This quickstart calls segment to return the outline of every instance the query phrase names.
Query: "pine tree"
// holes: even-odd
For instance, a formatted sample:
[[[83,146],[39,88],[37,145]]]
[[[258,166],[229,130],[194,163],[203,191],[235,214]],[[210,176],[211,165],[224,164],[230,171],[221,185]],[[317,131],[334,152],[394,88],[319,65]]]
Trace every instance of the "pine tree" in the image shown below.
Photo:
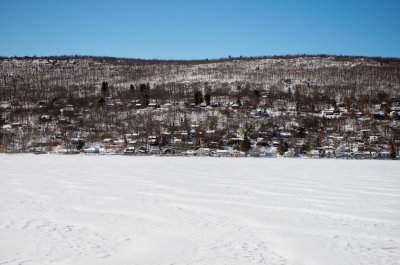
[[[108,90],[109,89],[108,82],[103,81],[102,84],[101,89],[102,93],[106,93]]]
[[[288,151],[289,147],[288,143],[285,141],[281,141],[279,144],[277,149],[279,154],[282,155],[286,152]]]
[[[390,150],[389,157],[392,159],[396,159],[396,153],[394,141],[393,139],[390,143]]]
[[[211,96],[208,92],[205,96],[205,101],[207,106],[211,105],[210,104],[211,98]]]
[[[198,91],[196,91],[194,95],[194,103],[196,106],[202,103],[203,101],[203,99],[202,92]]]
[[[247,132],[244,136],[244,138],[242,142],[241,143],[240,150],[243,152],[247,153],[251,148],[251,143],[247,135]]]

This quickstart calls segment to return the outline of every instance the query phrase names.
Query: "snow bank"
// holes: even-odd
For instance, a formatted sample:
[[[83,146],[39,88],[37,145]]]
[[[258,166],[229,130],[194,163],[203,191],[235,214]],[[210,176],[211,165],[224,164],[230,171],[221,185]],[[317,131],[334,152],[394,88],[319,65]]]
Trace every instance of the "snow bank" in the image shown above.
[[[193,158],[132,157],[108,156],[0,155],[0,264],[228,264],[305,264],[309,265],[352,264],[400,264],[400,163],[393,161],[352,161],[336,160]]]

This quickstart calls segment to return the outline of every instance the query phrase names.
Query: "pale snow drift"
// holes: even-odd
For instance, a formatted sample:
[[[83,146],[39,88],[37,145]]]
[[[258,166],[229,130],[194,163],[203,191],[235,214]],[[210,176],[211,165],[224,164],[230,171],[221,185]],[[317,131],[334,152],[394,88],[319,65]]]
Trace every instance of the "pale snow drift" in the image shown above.
[[[0,155],[0,264],[141,264],[179,264],[272,264],[343,265],[356,264],[381,265],[400,264],[400,163],[393,161],[366,161],[282,159],[123,157],[113,156]]]

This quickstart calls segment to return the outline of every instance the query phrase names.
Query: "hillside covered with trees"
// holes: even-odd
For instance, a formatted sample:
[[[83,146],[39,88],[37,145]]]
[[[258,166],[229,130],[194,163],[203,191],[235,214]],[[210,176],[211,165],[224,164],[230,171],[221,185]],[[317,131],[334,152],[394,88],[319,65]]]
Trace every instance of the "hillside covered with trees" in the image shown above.
[[[332,56],[292,56],[249,58],[229,58],[216,60],[168,61],[74,56],[35,58],[0,58],[0,152],[59,152],[74,153],[83,151],[143,154],[197,154],[244,155],[277,154],[289,156],[303,155],[332,157],[395,158],[400,144],[400,59]]]

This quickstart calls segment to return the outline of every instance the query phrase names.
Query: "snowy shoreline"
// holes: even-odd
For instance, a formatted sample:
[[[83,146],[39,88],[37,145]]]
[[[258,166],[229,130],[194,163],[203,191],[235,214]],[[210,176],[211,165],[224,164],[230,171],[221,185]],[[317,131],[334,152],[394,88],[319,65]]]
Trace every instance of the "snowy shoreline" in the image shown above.
[[[207,158],[212,159],[214,158],[219,159],[223,158],[232,159],[258,159],[273,160],[277,159],[294,160],[312,160],[316,161],[321,160],[327,160],[331,161],[335,160],[342,161],[398,161],[398,158],[394,159],[370,158],[336,158],[328,157],[316,158],[305,156],[290,157],[280,156],[256,156],[231,156],[233,155],[222,156],[186,155],[135,155],[113,154],[108,153],[102,154],[92,154],[82,153],[74,154],[52,153],[43,153],[38,154],[30,153],[0,153],[0,156],[53,156],[68,157],[73,156],[82,157],[112,157],[143,158],[147,157],[152,158],[158,157],[159,158]]]

